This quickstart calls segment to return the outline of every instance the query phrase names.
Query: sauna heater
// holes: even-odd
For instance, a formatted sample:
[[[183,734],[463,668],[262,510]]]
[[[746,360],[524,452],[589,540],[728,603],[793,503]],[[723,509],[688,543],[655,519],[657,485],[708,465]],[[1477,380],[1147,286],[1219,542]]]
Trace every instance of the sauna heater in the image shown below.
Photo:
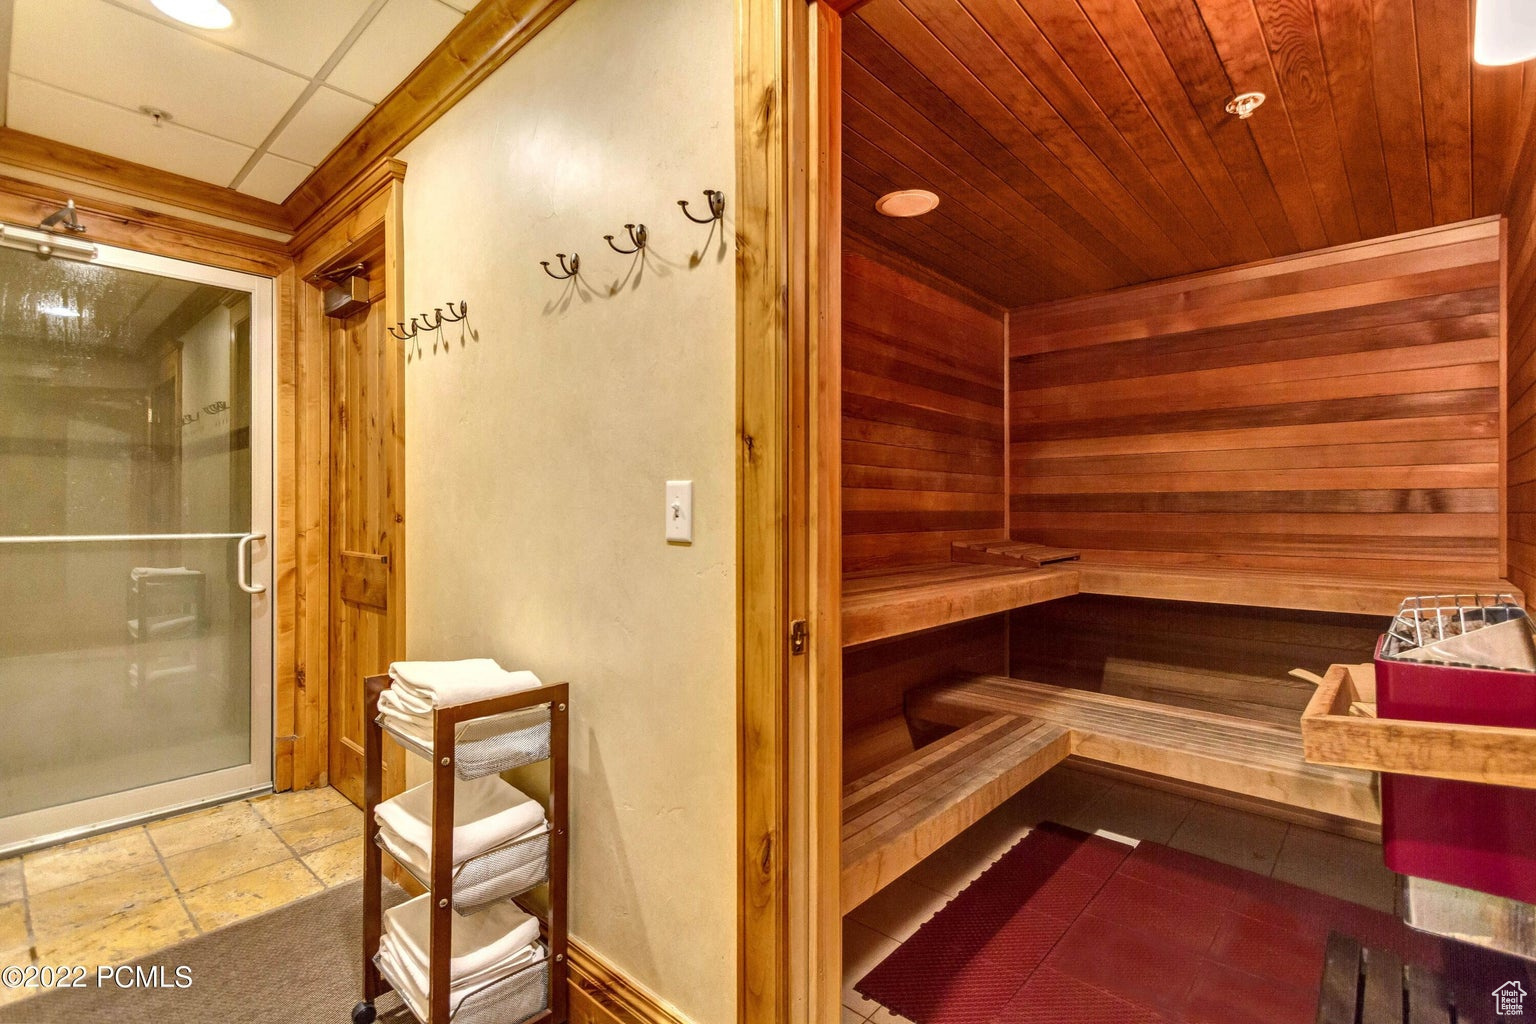
[[[1450,595],[1405,600],[1388,633],[1381,638],[1376,650],[1377,712],[1380,718],[1536,729],[1536,635],[1524,609],[1509,595]],[[1389,773],[1381,773],[1385,863],[1395,871],[1528,902],[1536,902],[1536,790]]]

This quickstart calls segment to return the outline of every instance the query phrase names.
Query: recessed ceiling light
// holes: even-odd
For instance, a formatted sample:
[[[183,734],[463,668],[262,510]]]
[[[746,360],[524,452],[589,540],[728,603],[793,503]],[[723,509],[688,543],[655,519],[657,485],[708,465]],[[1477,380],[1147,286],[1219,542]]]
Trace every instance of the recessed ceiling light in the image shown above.
[[[1522,62],[1536,57],[1536,7],[1527,0],[1477,0],[1473,52],[1475,62],[1489,66],[1504,66]]]
[[[1227,103],[1225,108],[1228,113],[1236,115],[1240,119],[1247,119],[1266,101],[1265,93],[1255,91],[1239,94]]]
[[[40,304],[37,307],[37,312],[42,315],[51,317],[72,319],[81,317],[77,309],[60,305]]]
[[[912,217],[925,214],[933,210],[939,203],[939,198],[932,192],[920,189],[909,189],[891,192],[879,198],[875,204],[876,211],[888,217]]]
[[[227,7],[218,0],[151,0],[152,4],[166,15],[179,21],[197,28],[216,30],[229,28],[233,23],[233,16]]]

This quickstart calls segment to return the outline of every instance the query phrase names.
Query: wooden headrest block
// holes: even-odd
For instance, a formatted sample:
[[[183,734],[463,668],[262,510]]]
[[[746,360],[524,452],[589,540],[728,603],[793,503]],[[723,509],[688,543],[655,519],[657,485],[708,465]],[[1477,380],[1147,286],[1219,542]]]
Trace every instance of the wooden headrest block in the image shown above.
[[[1036,568],[1055,563],[1077,560],[1080,556],[1079,551],[1057,548],[1045,545],[1006,539],[975,542],[952,541],[951,556],[952,561]]]

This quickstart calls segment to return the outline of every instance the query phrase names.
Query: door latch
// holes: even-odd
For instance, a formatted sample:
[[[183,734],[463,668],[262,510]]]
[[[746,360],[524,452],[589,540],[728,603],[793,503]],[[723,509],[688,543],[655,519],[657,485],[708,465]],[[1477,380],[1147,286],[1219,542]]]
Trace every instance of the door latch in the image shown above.
[[[796,619],[791,622],[790,635],[790,647],[792,655],[800,655],[805,653],[808,637],[808,626],[805,619]]]

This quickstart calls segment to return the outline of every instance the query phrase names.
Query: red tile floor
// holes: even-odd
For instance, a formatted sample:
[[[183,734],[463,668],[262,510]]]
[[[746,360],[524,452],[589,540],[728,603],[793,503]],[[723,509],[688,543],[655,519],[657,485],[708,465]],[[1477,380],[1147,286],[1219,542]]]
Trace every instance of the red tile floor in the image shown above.
[[[1444,970],[1440,943],[1414,933],[1388,914],[1153,843],[1136,846],[1044,823],[1032,831],[856,986],[860,992],[922,1024],[999,1024],[1145,1021],[1149,1024],[1311,1024],[1314,1018],[1327,938],[1336,929],[1436,971]]]
[[[935,943],[926,953],[952,971],[963,972],[979,1003],[990,1005],[943,1019],[971,1021],[1133,1021],[1202,1020],[1311,1021],[1315,1010],[1315,966],[1328,928],[1295,912],[1243,913],[1237,900],[1250,890],[1290,892],[1292,882],[1322,892],[1334,920],[1377,920],[1360,938],[1380,939],[1380,920],[1391,921],[1397,878],[1381,865],[1379,847],[1061,768],[1049,774],[846,917],[843,1023],[891,1024],[907,1019],[857,991],[854,985],[1042,820],[1178,848],[1133,857],[1128,846],[1100,839],[1039,883],[1034,900],[1002,922],[971,915],[967,940],[981,953],[961,963],[953,942]],[[1188,853],[1220,863],[1192,872],[1169,865]],[[1236,883],[1202,892],[1222,872],[1222,864],[1242,868]],[[1166,900],[1170,872],[1185,883],[1172,914]]]

